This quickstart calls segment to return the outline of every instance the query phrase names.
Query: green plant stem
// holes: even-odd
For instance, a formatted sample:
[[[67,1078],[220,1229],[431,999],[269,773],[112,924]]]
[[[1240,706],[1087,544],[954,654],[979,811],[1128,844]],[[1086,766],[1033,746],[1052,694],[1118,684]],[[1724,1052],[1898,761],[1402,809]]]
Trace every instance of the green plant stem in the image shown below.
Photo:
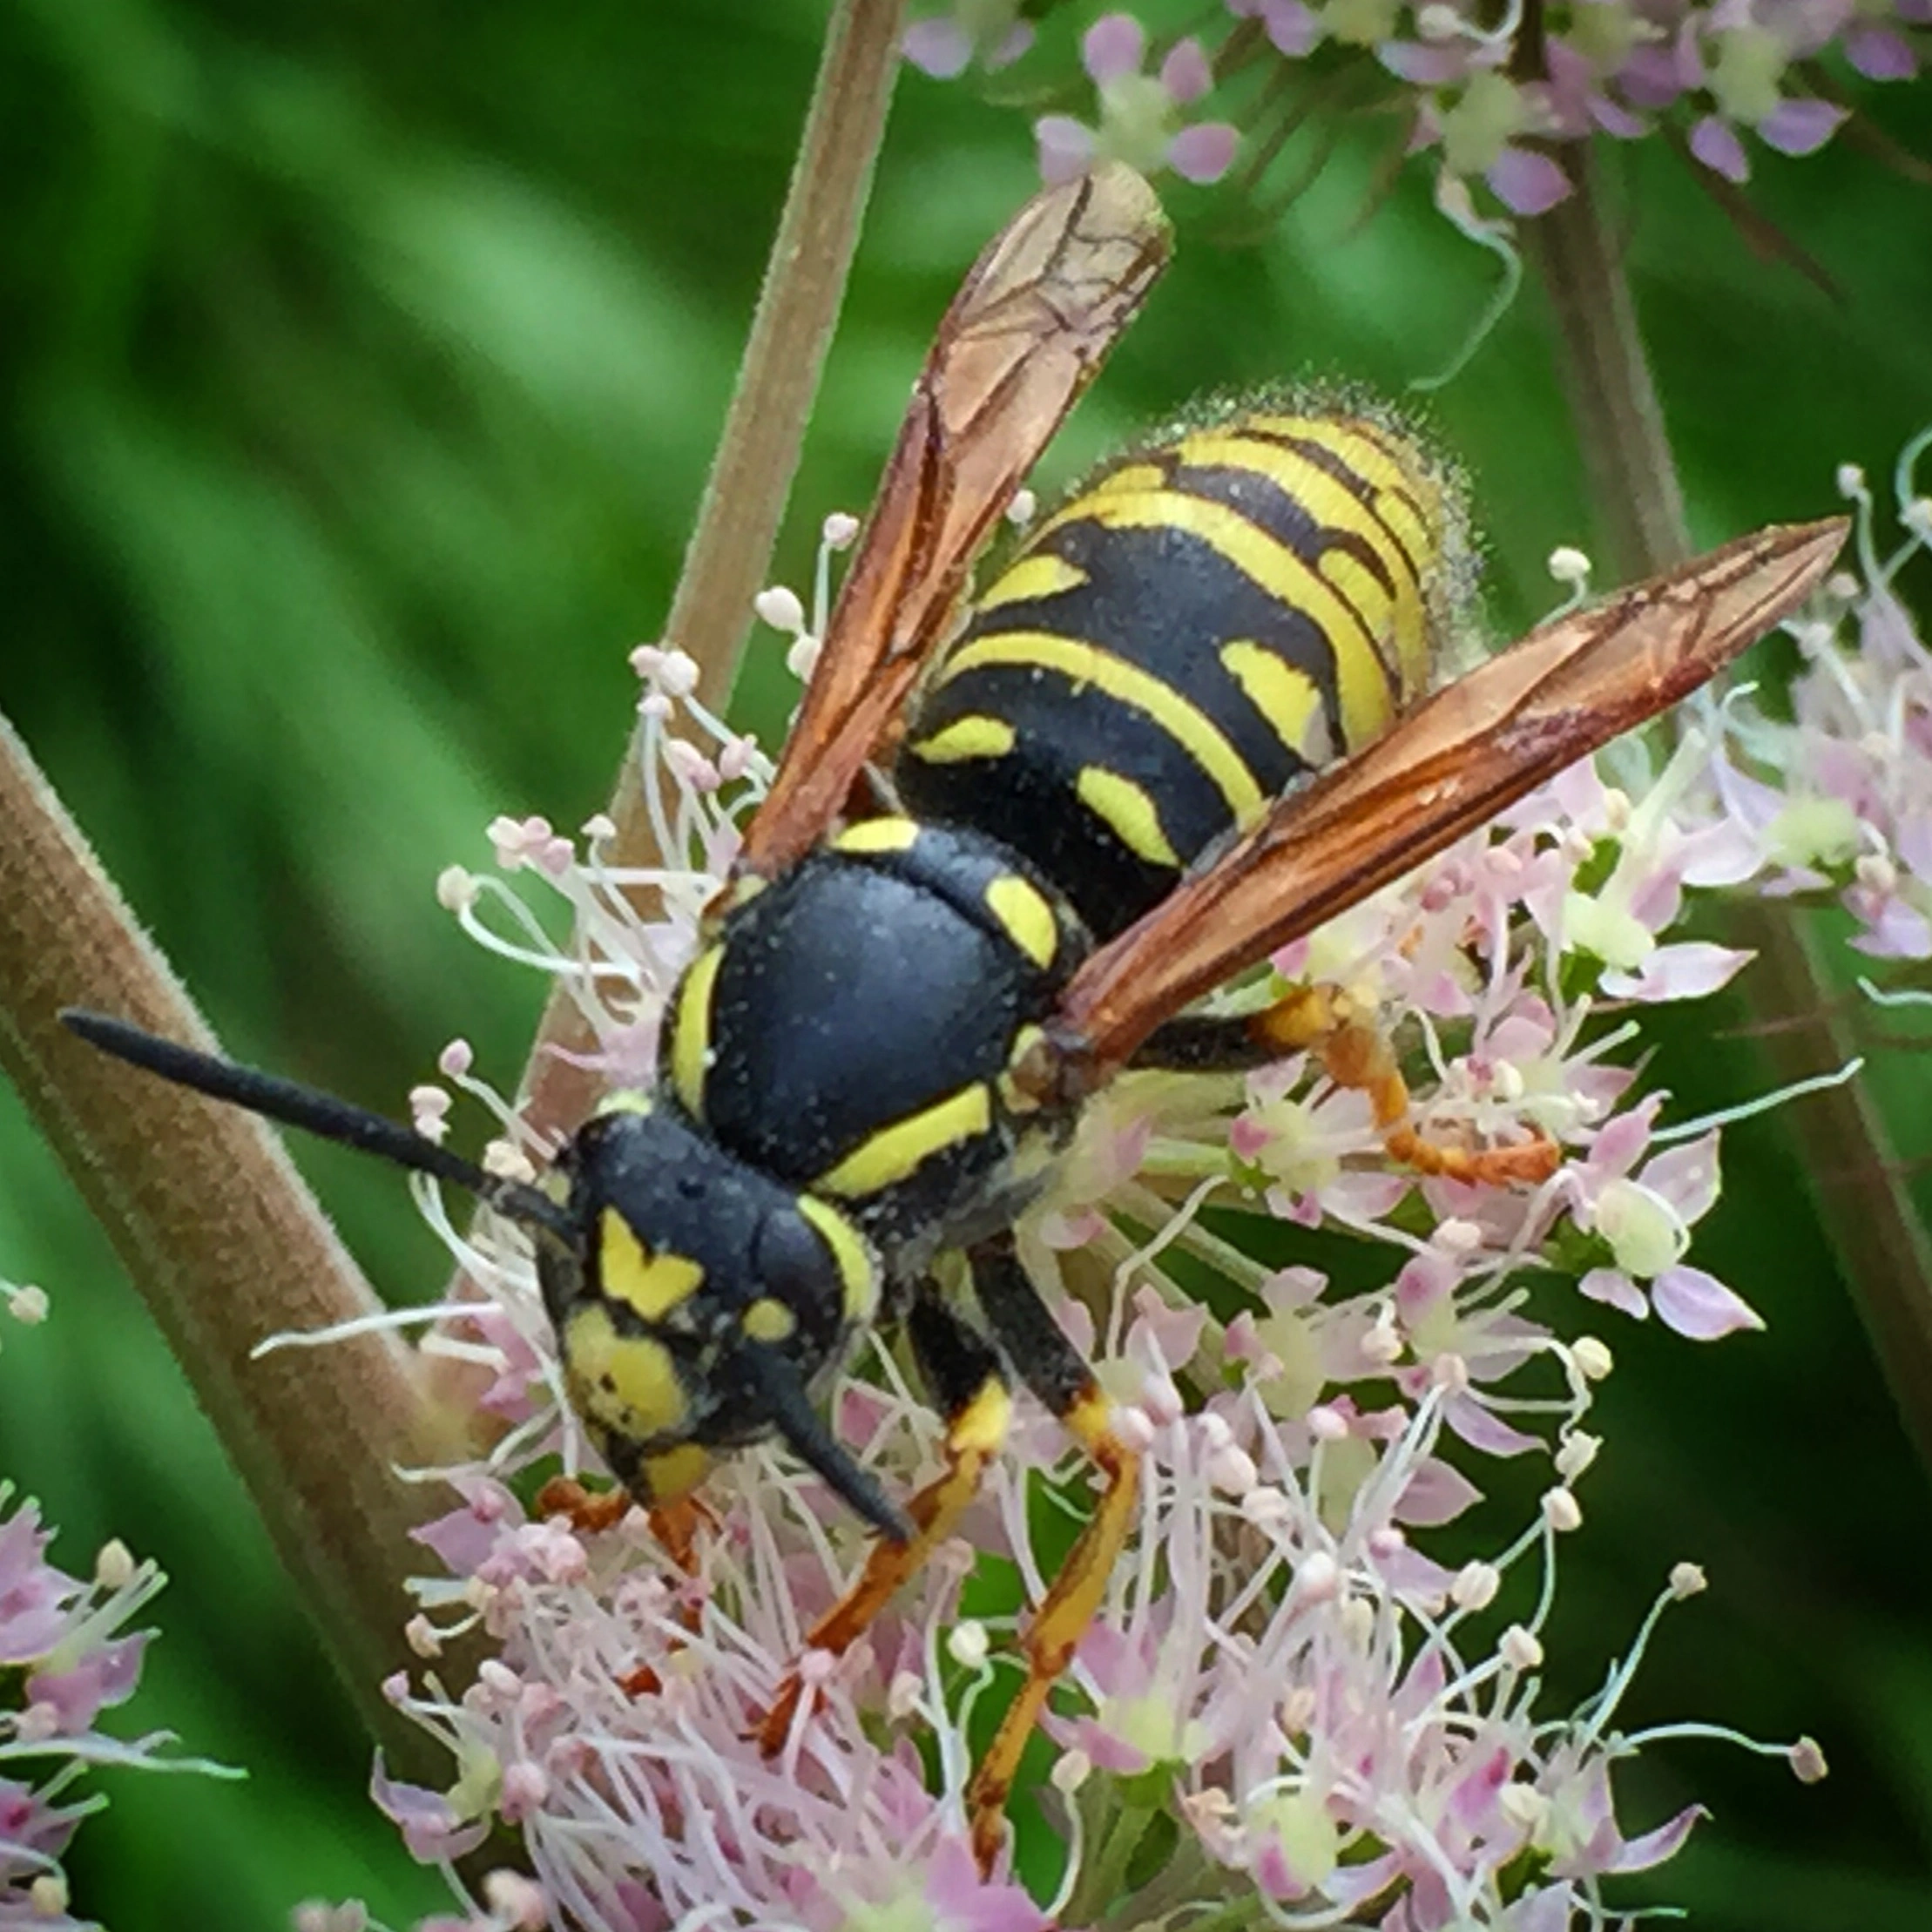
[[[1525,253],[1544,284],[1552,313],[1563,376],[1584,457],[1598,536],[1618,580],[1645,575],[1681,560],[1691,553],[1682,496],[1617,240],[1605,218],[1593,166],[1584,155],[1574,196],[1525,226]],[[1861,1084],[1854,1080],[1807,1097],[1801,1127],[1807,1143],[1832,1149],[1832,1178],[1814,1182],[1815,1205],[1876,1345],[1892,1393],[1922,1457],[1932,1467],[1932,1243],[1903,1184],[1889,1132]],[[1803,913],[1745,900],[1729,909],[1730,939],[1760,956],[1739,985],[1761,1017],[1782,1022],[1765,1040],[1773,1076],[1787,1082],[1844,1064],[1854,1050],[1815,932]]]
[[[801,141],[735,388],[665,627],[664,642],[686,652],[699,665],[699,697],[721,711],[750,621],[752,600],[767,582],[773,544],[794,478],[824,360],[840,312],[897,68],[902,0],[841,0],[832,17]],[[568,1131],[581,1121],[595,1097],[595,1077],[549,1048],[579,1052],[593,1044],[575,1001],[560,987],[545,1008],[527,1079],[530,1118],[539,1129]],[[659,862],[641,792],[638,742],[634,736],[618,773],[609,811],[617,830],[610,848],[616,865],[640,868]]]
[[[321,1327],[379,1311],[380,1305],[265,1123],[125,1067],[69,1035],[56,1017],[63,1005],[91,1006],[204,1050],[216,1045],[206,1025],[130,912],[17,734],[0,719],[0,1061],[115,1247],[240,1474],[346,1688],[398,1767],[435,1764],[425,1740],[379,1697],[382,1679],[411,1662],[403,1641],[406,1577],[423,1566],[408,1532],[423,1514],[422,1495],[397,1478],[396,1467],[433,1459],[439,1444],[409,1350],[388,1334],[253,1361],[250,1351],[270,1334]]]

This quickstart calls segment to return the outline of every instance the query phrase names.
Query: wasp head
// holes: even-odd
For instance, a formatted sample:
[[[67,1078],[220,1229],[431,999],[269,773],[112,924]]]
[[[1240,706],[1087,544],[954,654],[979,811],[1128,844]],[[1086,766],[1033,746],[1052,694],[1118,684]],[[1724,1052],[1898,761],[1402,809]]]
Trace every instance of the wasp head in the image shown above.
[[[645,1502],[665,1502],[688,1492],[702,1477],[715,1452],[778,1433],[866,1519],[895,1538],[904,1535],[904,1519],[825,1428],[812,1399],[877,1307],[879,1273],[870,1249],[842,1213],[739,1161],[672,1110],[625,1099],[587,1123],[558,1159],[569,1187],[566,1217],[582,1234],[579,1246],[539,1240],[539,1267],[572,1402],[620,1480]]]

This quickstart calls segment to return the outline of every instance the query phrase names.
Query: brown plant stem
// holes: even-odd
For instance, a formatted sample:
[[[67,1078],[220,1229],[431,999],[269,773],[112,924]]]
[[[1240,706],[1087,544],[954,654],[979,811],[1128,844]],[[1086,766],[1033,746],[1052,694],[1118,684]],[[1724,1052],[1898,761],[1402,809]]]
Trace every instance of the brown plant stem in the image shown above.
[[[63,1005],[91,1006],[205,1050],[215,1046],[208,1028],[131,913],[17,734],[0,719],[0,1062],[113,1244],[240,1474],[339,1674],[375,1735],[406,1764],[428,1743],[379,1697],[380,1680],[406,1664],[404,1578],[423,1564],[407,1532],[424,1514],[421,1493],[398,1480],[396,1466],[429,1460],[437,1447],[409,1351],[388,1334],[252,1361],[251,1349],[271,1333],[323,1327],[381,1307],[268,1127],[254,1117],[130,1069],[69,1035],[56,1017]]]
[[[690,655],[699,665],[698,696],[716,710],[728,695],[754,596],[766,582],[779,524],[790,491],[825,356],[839,315],[895,76],[902,9],[901,0],[841,0],[833,15],[800,147],[733,395],[664,629],[664,641]],[[595,1098],[596,1077],[550,1048],[580,1053],[593,1042],[571,992],[560,984],[546,1006],[526,1077],[529,1120],[540,1131],[567,1132],[580,1123]],[[641,792],[636,736],[618,768],[609,811],[617,830],[610,849],[615,865],[635,868],[659,862]]]
[[[1572,168],[1577,193],[1523,228],[1525,257],[1543,284],[1556,326],[1560,374],[1582,451],[1598,540],[1607,552],[1602,574],[1615,583],[1646,577],[1685,560],[1692,553],[1684,501],[1618,244],[1605,219],[1592,154],[1584,150]]]
[[[1648,574],[1690,554],[1683,499],[1617,240],[1604,215],[1594,166],[1586,154],[1575,172],[1577,193],[1524,227],[1525,253],[1544,284],[1554,319],[1562,373],[1582,449],[1598,533],[1617,580]],[[1922,1456],[1932,1466],[1932,1243],[1903,1185],[1888,1130],[1861,1084],[1853,1080],[1807,1097],[1803,1126],[1807,1140],[1833,1149],[1834,1179],[1813,1182],[1815,1206],[1875,1341],[1891,1391]],[[1730,939],[1760,956],[1739,985],[1763,1017],[1800,1018],[1768,1034],[1765,1049],[1775,1077],[1792,1081],[1843,1064],[1854,1050],[1816,934],[1804,914],[1744,900],[1729,909]]]

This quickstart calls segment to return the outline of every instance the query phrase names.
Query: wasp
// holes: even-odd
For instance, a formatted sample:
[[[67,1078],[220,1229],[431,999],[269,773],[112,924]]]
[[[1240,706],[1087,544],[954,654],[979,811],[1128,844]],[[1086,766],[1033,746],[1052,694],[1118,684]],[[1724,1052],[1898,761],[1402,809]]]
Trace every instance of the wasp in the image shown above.
[[[1006,1435],[1014,1381],[1055,1415],[1097,1472],[1094,1510],[1024,1629],[1025,1679],[978,1766],[969,1796],[976,1849],[991,1861],[1022,1746],[1094,1613],[1136,1508],[1137,1461],[1093,1375],[1017,1261],[1013,1223],[1046,1185],[1091,1097],[1132,1067],[1244,1068],[1314,1044],[1338,1076],[1370,1089],[1392,1152],[1421,1169],[1503,1179],[1547,1169],[1548,1148],[1441,1149],[1412,1131],[1394,1056],[1307,992],[1240,1019],[1186,1011],[1197,999],[1425,859],[1570,763],[1685,696],[1798,604],[1840,548],[1841,522],[1768,529],[1545,625],[1470,673],[1435,689],[1448,509],[1433,467],[1407,436],[1364,414],[1257,408],[1172,434],[1114,463],[1039,528],[963,618],[968,575],[991,529],[1165,264],[1169,235],[1151,188],[1118,165],[1036,197],[976,263],[938,328],[773,780],[666,1011],[654,1090],[613,1095],[567,1142],[539,1186],[504,1179],[351,1104],[81,1012],[65,1017],[84,1038],[171,1080],[464,1187],[529,1231],[571,1401],[625,1493],[659,1509],[690,1496],[719,1455],[776,1435],[877,1533],[866,1564],[807,1642],[842,1652],[956,1523]],[[941,1473],[915,1496],[895,1499],[834,1436],[816,1402],[859,1336],[884,1323],[902,1331],[945,1429]],[[779,1748],[807,1695],[794,1673],[762,1719],[766,1748]]]

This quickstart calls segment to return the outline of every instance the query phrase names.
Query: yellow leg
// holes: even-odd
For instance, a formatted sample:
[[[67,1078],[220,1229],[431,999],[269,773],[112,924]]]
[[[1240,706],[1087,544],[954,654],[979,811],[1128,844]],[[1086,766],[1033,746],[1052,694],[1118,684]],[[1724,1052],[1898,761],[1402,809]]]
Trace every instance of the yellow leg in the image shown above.
[[[1327,986],[1297,989],[1246,1023],[1251,1038],[1278,1054],[1313,1050],[1336,1084],[1367,1093],[1389,1156],[1422,1173],[1483,1185],[1539,1184],[1556,1172],[1562,1157],[1557,1145],[1540,1135],[1516,1145],[1475,1149],[1447,1145],[1430,1140],[1408,1124],[1412,1097],[1387,1038],[1377,1026],[1355,1016],[1346,996]]]
[[[1003,1383],[996,1377],[987,1380],[949,1423],[945,1440],[946,1469],[912,1499],[907,1507],[916,1532],[906,1544],[875,1543],[858,1579],[813,1627],[806,1640],[807,1649],[842,1654],[867,1629],[903,1584],[919,1571],[978,1492],[988,1464],[1003,1445],[1009,1429],[1011,1402]],[[755,1733],[766,1756],[773,1756],[783,1747],[807,1688],[796,1667],[787,1673],[774,1700],[759,1721]]]
[[[1028,1675],[1004,1716],[975,1774],[967,1796],[972,1845],[983,1871],[990,1869],[1004,1836],[1004,1808],[1023,1752],[1055,1684],[1064,1672],[1098,1611],[1106,1584],[1132,1526],[1138,1486],[1138,1456],[1111,1432],[1111,1405],[1091,1382],[1060,1418],[1095,1464],[1103,1480],[1097,1508],[1029,1624],[1023,1642]]]

